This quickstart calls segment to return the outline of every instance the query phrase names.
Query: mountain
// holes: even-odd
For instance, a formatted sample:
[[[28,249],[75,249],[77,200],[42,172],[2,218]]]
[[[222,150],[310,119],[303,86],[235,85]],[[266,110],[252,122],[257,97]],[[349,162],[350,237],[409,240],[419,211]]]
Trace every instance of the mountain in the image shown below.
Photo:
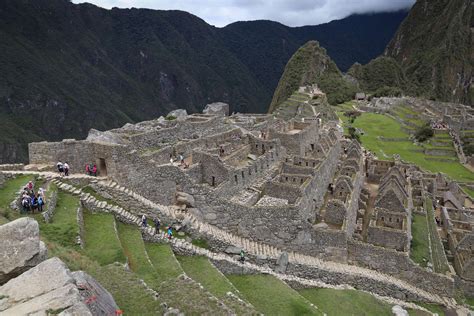
[[[88,4],[74,4],[66,0],[1,0],[0,5],[0,73],[0,162],[23,161],[27,159],[26,143],[33,141],[85,137],[90,128],[110,129],[124,124],[158,117],[176,108],[184,108],[191,112],[199,111],[208,103],[216,101],[229,102],[232,111],[249,112],[266,112],[274,90],[289,58],[306,41],[319,38],[343,70],[356,61],[365,62],[380,54],[407,13],[402,12],[355,16],[318,26],[291,28],[271,21],[240,22],[221,28],[212,27],[196,16],[180,11],[161,11],[142,9],[117,9],[107,10]]]
[[[409,82],[407,93],[441,100],[474,105],[474,5],[472,1],[466,0],[418,0],[409,13],[385,51],[385,56],[394,58],[401,66]]]
[[[352,99],[356,91],[345,79],[335,63],[328,55],[325,49],[321,47],[317,41],[310,41],[298,49],[288,62],[276,89],[268,112],[271,113],[280,105],[296,92],[299,87],[317,84],[322,91],[327,94],[328,103],[334,104]]]

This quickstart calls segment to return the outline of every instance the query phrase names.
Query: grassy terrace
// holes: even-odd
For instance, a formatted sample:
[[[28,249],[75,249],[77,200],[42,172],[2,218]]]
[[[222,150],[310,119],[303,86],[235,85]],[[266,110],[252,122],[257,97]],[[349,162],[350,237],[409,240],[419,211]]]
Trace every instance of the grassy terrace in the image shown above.
[[[377,299],[372,295],[362,292],[354,290],[342,290],[315,288],[313,289],[307,289],[299,290],[298,292],[309,301],[317,306],[325,313],[329,316],[336,315],[360,315],[373,316],[392,315],[391,309],[391,305]]]
[[[425,202],[425,209],[427,216],[428,229],[430,237],[431,243],[431,251],[433,267],[436,272],[441,273],[445,273],[449,271],[449,266],[445,254],[443,245],[440,238],[437,230],[437,226],[435,221],[432,200],[427,198]]]
[[[364,147],[373,152],[381,159],[392,159],[394,154],[399,154],[403,160],[414,163],[424,169],[434,172],[443,172],[455,180],[466,181],[474,181],[474,174],[457,161],[455,157],[451,157],[452,162],[445,162],[426,159],[431,157],[436,159],[438,157],[432,156],[428,156],[419,151],[424,147],[414,145],[411,141],[384,141],[379,137],[390,138],[403,138],[408,139],[409,135],[402,129],[400,123],[393,119],[385,115],[372,113],[364,113],[356,119],[353,126],[364,132],[361,136],[361,141]],[[435,137],[442,139],[446,137],[443,133]]]
[[[426,216],[417,214],[413,214],[412,221],[412,234],[413,238],[411,244],[410,258],[421,266],[426,267],[428,261],[431,261],[431,258],[429,248],[428,229],[427,224],[427,220]]]
[[[101,265],[107,265],[116,262],[125,263],[126,259],[123,253],[121,244],[115,232],[115,220],[112,214],[94,214],[84,209],[84,228],[86,233],[84,237],[85,247],[85,252],[88,256],[96,261]]]
[[[245,299],[261,312],[267,315],[323,315],[321,311],[311,306],[310,302],[286,284],[272,276],[268,275],[229,275],[228,278],[240,292]]]

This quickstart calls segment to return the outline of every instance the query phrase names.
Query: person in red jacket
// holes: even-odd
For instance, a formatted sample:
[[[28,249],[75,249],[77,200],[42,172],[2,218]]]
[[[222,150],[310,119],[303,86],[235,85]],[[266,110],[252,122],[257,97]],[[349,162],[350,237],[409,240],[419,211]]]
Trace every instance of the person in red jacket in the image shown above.
[[[89,164],[86,164],[85,170],[87,175],[91,175],[89,167]]]
[[[97,176],[97,167],[94,163],[94,165],[92,169],[92,174],[95,176]]]

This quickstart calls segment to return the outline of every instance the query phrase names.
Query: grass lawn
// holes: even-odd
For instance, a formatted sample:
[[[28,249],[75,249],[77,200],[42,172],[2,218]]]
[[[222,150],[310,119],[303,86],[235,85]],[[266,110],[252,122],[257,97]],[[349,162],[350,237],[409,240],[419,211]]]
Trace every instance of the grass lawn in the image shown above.
[[[428,261],[431,261],[429,249],[428,231],[427,224],[427,220],[426,216],[417,214],[413,214],[412,221],[412,234],[413,238],[411,242],[411,246],[410,257],[413,261],[426,268]]]
[[[5,223],[9,221],[19,217],[19,213],[13,213],[13,210],[10,209],[10,203],[16,198],[21,187],[27,184],[29,181],[34,179],[34,175],[20,175],[15,178],[7,181],[4,186],[0,188],[0,223]]]
[[[170,246],[168,244],[150,243],[146,243],[145,247],[149,257],[154,267],[160,282],[170,281],[178,277],[178,276],[184,272],[175,257]]]
[[[376,154],[381,159],[392,159],[394,154],[399,154],[403,160],[414,163],[424,169],[434,172],[443,172],[455,180],[466,181],[474,181],[474,174],[467,169],[461,164],[455,160],[452,162],[443,162],[424,159],[428,157],[423,152],[416,152],[413,150],[419,150],[423,147],[414,145],[411,141],[388,142],[380,140],[379,136],[387,138],[406,138],[410,136],[403,130],[397,121],[385,115],[372,113],[364,113],[356,119],[353,126],[363,131],[364,134],[360,136],[363,146]],[[435,137],[445,137],[443,133]]]
[[[377,299],[370,294],[354,290],[341,290],[318,288],[311,289],[305,289],[297,291],[304,297],[317,306],[329,316],[336,315],[352,315],[357,316],[361,315],[370,316],[386,315],[388,316],[392,315],[391,308],[392,306],[384,302]]]
[[[188,275],[196,281],[200,283],[208,290],[217,297],[221,298],[225,296],[227,292],[232,292],[237,295],[236,289],[228,279],[213,266],[206,257],[198,256],[178,256],[177,258],[187,275]]]
[[[474,198],[474,190],[471,189],[465,186],[462,187],[462,188],[466,194],[467,194],[472,198]]]
[[[302,296],[283,282],[272,276],[268,275],[228,275],[227,277],[240,292],[244,298],[248,301],[259,311],[267,315],[323,315],[321,311],[311,306],[309,301]]]
[[[50,241],[56,242],[63,246],[77,248],[76,239],[79,230],[76,219],[77,215],[77,210],[79,206],[79,198],[70,194],[60,191],[59,190],[56,208],[53,215],[52,222],[47,224],[40,222],[41,235],[45,237]]]
[[[445,251],[437,230],[437,225],[435,221],[435,217],[434,213],[432,200],[426,197],[425,205],[425,209],[427,216],[428,229],[431,239],[431,254],[434,271],[440,273],[445,273],[449,271],[449,266],[445,255]]]
[[[115,227],[114,229],[115,221],[113,215],[107,214],[92,214],[90,211],[84,210],[83,214],[84,220],[84,235],[85,247],[84,252],[90,257],[95,260],[101,265],[105,265],[116,262],[125,263],[126,259],[123,253],[121,244],[115,232]]]

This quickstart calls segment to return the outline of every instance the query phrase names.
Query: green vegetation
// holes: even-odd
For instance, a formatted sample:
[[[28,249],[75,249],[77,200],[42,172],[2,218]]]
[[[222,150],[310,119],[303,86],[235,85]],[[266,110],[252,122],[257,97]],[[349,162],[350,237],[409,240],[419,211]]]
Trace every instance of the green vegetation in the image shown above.
[[[400,123],[393,119],[385,115],[372,113],[364,113],[353,122],[352,126],[362,131],[360,139],[364,147],[376,154],[379,159],[393,159],[393,155],[399,154],[403,160],[416,164],[422,168],[432,172],[442,172],[455,180],[462,181],[474,181],[474,174],[458,162],[456,157],[450,157],[428,156],[423,153],[423,147],[414,145],[409,139],[409,134],[401,128]],[[405,141],[385,141],[384,138],[389,139],[408,139]],[[443,139],[447,136],[442,135],[435,134],[434,139]],[[452,161],[448,162],[439,160],[441,157]]]
[[[352,315],[357,316],[362,315],[367,316],[392,315],[391,309],[391,305],[377,299],[370,294],[354,290],[341,290],[317,288],[299,290],[298,292],[312,303],[319,307],[321,310],[329,316],[338,315]]]
[[[218,271],[209,261],[208,258],[200,256],[178,256],[177,258],[187,275],[194,279],[196,281],[200,283],[214,295],[219,298],[224,298],[228,291],[237,294],[236,289],[223,274]]]
[[[77,210],[79,207],[79,198],[70,194],[60,191],[59,190],[57,203],[51,223],[40,223],[41,235],[51,242],[55,242],[65,247],[71,247],[75,250],[77,248],[76,239],[79,229],[76,219],[77,215]]]
[[[84,226],[85,234],[84,238],[85,246],[85,253],[90,257],[101,265],[107,265],[116,262],[125,263],[126,259],[123,253],[121,245],[115,232],[115,220],[113,215],[107,214],[92,214],[90,211],[84,210],[83,214],[84,220]]]
[[[429,232],[431,243],[431,252],[433,267],[434,271],[440,273],[445,273],[449,271],[449,267],[444,250],[443,245],[438,233],[435,218],[432,201],[431,199],[427,198],[425,201],[425,211],[427,215],[428,230]]]
[[[281,281],[270,275],[228,275],[227,277],[240,292],[245,299],[261,312],[268,315],[322,315],[322,312],[311,306],[309,302],[297,292]]]
[[[155,268],[159,282],[171,281],[177,278],[177,277],[184,272],[175,257],[171,247],[167,244],[150,243],[146,243],[145,246],[149,258],[151,262]]]
[[[457,87],[469,87],[473,74],[471,29],[472,25],[472,8],[466,7],[466,2],[461,0],[448,0],[440,2],[433,2],[428,11],[422,2],[416,2],[409,14],[386,49],[386,55],[397,60],[406,76],[408,83],[408,92],[412,95],[418,95],[430,98],[467,104],[474,104],[472,89],[461,89]]]
[[[332,104],[342,103],[350,100],[354,97],[356,90],[354,85],[345,80],[335,63],[329,58],[324,48],[320,47],[318,42],[314,41],[310,41],[298,49],[291,58],[285,68],[274,94],[272,102],[269,109],[269,113],[272,113],[279,105],[287,100],[300,87],[317,83],[320,87],[322,91],[326,93],[328,102]]]
[[[198,239],[194,239],[192,240],[192,244],[201,248],[208,249],[209,247],[207,241],[207,240],[199,238]]]
[[[417,214],[413,214],[412,219],[412,236],[413,238],[411,242],[410,258],[421,266],[423,267],[427,267],[427,262],[431,260],[429,245],[428,233],[427,220],[426,216]]]
[[[417,129],[415,133],[415,138],[420,142],[424,142],[431,138],[434,134],[434,132],[430,125],[429,124],[425,124]]]
[[[171,121],[178,119],[176,118],[178,117],[171,115],[169,115],[165,117],[166,120]]]
[[[400,95],[406,84],[406,80],[402,70],[397,61],[391,58],[382,56],[375,59],[363,66],[356,63],[349,69],[348,73],[357,79],[361,89],[367,92],[382,96],[391,96],[392,94],[395,96]]]

